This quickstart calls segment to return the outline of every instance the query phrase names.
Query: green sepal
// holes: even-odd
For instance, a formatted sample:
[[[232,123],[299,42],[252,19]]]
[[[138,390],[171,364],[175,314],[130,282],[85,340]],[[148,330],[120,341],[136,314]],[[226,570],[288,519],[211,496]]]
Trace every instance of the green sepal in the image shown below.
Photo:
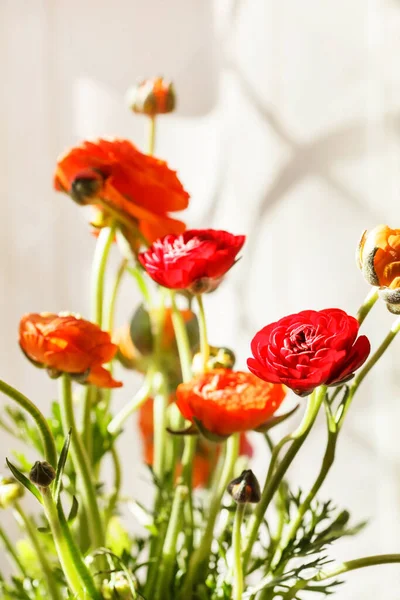
[[[193,435],[199,435],[200,433],[199,429],[193,424],[192,424],[188,427],[183,429],[177,430],[172,429],[168,427],[166,428],[168,432],[172,435],[178,436]]]
[[[207,440],[218,443],[224,442],[227,440],[229,436],[221,436],[213,433],[206,429],[202,423],[199,419],[193,418],[194,421],[200,432]]]
[[[20,472],[18,468],[14,465],[6,458],[6,462],[8,467],[16,479],[29,491],[34,495],[41,504],[43,504],[42,496],[38,489],[34,484],[30,482],[28,478]]]
[[[270,429],[283,422],[293,415],[298,409],[300,405],[296,405],[292,410],[288,412],[278,416],[273,417],[261,425],[254,429],[254,431],[264,433],[270,430]]]

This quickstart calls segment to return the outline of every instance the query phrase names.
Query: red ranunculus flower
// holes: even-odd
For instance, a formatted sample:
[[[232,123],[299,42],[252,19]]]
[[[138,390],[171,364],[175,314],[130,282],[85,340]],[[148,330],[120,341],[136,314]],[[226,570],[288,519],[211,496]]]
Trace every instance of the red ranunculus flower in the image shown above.
[[[321,311],[308,310],[288,316],[261,329],[253,338],[251,346],[253,357],[248,359],[247,364],[250,371],[265,381],[284,384],[292,389],[299,395],[309,395],[317,386],[335,384],[350,379],[355,371],[364,363],[370,351],[370,343],[366,336],[357,337],[359,326],[358,320],[339,309],[326,309]]]
[[[162,286],[172,289],[188,289],[194,293],[200,293],[214,289],[228,270],[234,265],[237,256],[245,241],[245,235],[234,235],[225,231],[209,229],[203,230],[189,230],[180,235],[168,235],[154,242],[152,246],[145,252],[139,254],[139,260],[151,278]]]
[[[168,233],[179,233],[185,230],[185,224],[169,217],[168,213],[184,210],[187,206],[189,197],[178,178],[175,171],[171,170],[164,161],[142,153],[129,140],[117,139],[100,139],[93,142],[85,141],[58,159],[54,181],[55,189],[68,193],[78,204],[85,205],[90,204],[101,210],[102,217],[98,225],[108,225],[110,218],[114,218],[126,227],[128,233],[131,227],[138,228],[149,243]]]
[[[22,316],[19,329],[19,342],[23,351],[29,359],[40,366],[47,368],[54,377],[64,372],[73,376],[81,375],[85,382],[91,383],[97,386],[109,388],[119,387],[123,384],[114,380],[109,371],[102,366],[113,358],[117,350],[117,346],[111,342],[109,333],[103,331],[95,324],[70,314],[33,313]]]
[[[254,429],[267,422],[279,407],[285,396],[285,392],[282,385],[267,384],[250,373],[239,372],[223,369],[217,369],[202,374],[187,383],[180,384],[177,389],[177,405],[184,417],[194,423],[200,424],[202,428],[217,436],[226,437],[234,433]]]

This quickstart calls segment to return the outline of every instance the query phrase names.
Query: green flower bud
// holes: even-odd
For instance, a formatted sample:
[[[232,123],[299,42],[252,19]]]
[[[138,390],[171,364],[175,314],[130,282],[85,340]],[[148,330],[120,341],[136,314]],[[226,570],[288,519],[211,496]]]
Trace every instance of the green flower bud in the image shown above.
[[[0,480],[0,508],[5,509],[12,505],[17,500],[22,497],[24,493],[24,489],[15,479],[11,478],[1,477]]]
[[[104,600],[130,600],[133,598],[131,589],[128,581],[124,573],[117,573],[113,574],[110,580],[104,580],[102,586],[102,595]]]

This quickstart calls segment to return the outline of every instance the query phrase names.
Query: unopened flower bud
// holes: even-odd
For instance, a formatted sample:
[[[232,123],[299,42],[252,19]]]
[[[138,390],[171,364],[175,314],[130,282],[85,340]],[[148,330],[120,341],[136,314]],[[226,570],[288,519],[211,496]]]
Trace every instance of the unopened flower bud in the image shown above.
[[[227,491],[237,503],[241,504],[248,503],[258,503],[261,497],[261,493],[259,483],[252,470],[244,470],[239,477],[231,481],[228,486]]]
[[[48,487],[52,483],[56,476],[54,468],[46,461],[36,461],[30,472],[29,477],[32,483],[33,483],[39,487]]]
[[[143,114],[153,117],[158,114],[164,114],[172,112],[175,108],[176,104],[176,97],[173,84],[163,79],[161,76],[157,78],[147,79],[141,81],[135,86],[130,89],[127,94],[128,103],[132,111],[136,113]]]
[[[15,479],[2,477],[0,480],[0,508],[5,509],[13,504],[17,500],[22,497],[24,493],[24,489]]]
[[[209,358],[207,362],[207,370],[222,369],[233,369],[236,360],[234,352],[228,348],[224,347],[216,347],[210,346],[209,351],[210,351]],[[203,358],[201,353],[197,353],[193,358],[192,369],[195,375],[203,372]]]
[[[133,596],[131,590],[130,585],[125,574],[123,573],[117,573],[113,574],[110,580],[104,580],[101,589],[104,600],[113,600],[117,599],[122,600],[131,600]]]
[[[364,277],[368,283],[379,288],[379,295],[385,302],[389,311],[395,314],[400,314],[400,229],[392,229],[385,225],[379,225],[373,229],[364,232],[360,241],[357,252],[357,263],[362,272]]]

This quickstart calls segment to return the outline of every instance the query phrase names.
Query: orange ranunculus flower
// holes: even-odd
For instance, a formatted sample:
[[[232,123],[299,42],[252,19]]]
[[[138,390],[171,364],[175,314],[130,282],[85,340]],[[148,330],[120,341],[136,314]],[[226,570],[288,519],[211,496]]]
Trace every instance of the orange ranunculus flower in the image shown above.
[[[130,108],[136,113],[143,114],[154,117],[158,114],[164,114],[172,112],[175,108],[176,104],[176,97],[174,88],[172,83],[161,77],[146,79],[141,81],[129,90],[127,95]]]
[[[212,472],[215,467],[215,460],[218,456],[221,448],[220,444],[210,443],[205,438],[201,437],[198,442],[193,466],[193,485],[195,488],[200,487],[206,487],[211,479]],[[154,446],[153,399],[149,398],[141,407],[139,411],[139,428],[143,444],[143,456],[145,463],[152,466],[154,457]],[[241,433],[240,442],[239,455],[251,457],[253,454],[253,448],[245,433]],[[178,465],[177,474],[177,478],[181,472],[181,465]]]
[[[67,192],[79,205],[93,205],[101,209],[103,219],[99,226],[106,225],[111,217],[117,220],[129,234],[139,229],[143,237],[150,243],[169,233],[182,233],[185,229],[185,224],[170,217],[168,213],[184,210],[188,205],[189,195],[184,189],[175,172],[169,168],[165,162],[156,158],[142,153],[129,140],[117,139],[100,139],[95,141],[85,141],[79,146],[73,148],[58,159],[54,180],[55,190]]]
[[[177,404],[183,416],[190,421],[200,426],[204,430],[215,436],[226,437],[236,432],[246,431],[257,428],[268,421],[281,404],[285,396],[283,385],[266,383],[250,373],[244,372],[236,372],[225,369],[216,369],[200,375],[187,383],[180,384],[177,389]]]
[[[380,295],[387,303],[388,309],[396,314],[400,313],[400,229],[392,229],[385,225],[379,225],[370,231],[365,231],[359,244],[357,258],[358,264],[367,282],[374,286],[380,286]]]
[[[23,316],[20,322],[19,333],[19,342],[22,350],[29,359],[39,366],[47,368],[53,377],[65,373],[76,377],[80,380],[102,387],[110,388],[115,387],[120,387],[122,383],[114,380],[109,371],[102,366],[113,358],[117,350],[117,346],[111,342],[109,333],[101,330],[97,325],[71,314],[33,313]]]

